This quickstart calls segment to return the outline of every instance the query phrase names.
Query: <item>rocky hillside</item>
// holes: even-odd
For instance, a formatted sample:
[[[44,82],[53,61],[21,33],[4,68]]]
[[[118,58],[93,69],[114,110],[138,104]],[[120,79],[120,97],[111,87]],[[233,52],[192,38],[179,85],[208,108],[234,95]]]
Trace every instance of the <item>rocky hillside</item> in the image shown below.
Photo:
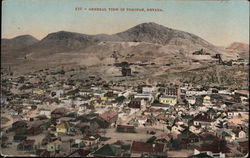
[[[2,39],[1,42],[1,47],[2,47],[1,49],[3,53],[5,52],[9,52],[15,50],[19,50],[30,46],[34,44],[39,42],[39,40],[34,37],[30,35],[21,35],[23,36],[18,36],[14,38],[10,39]]]
[[[36,53],[43,52],[48,52],[53,53],[75,51],[83,50],[88,47],[95,45],[100,42],[141,42],[155,44],[165,46],[169,46],[167,45],[173,46],[200,49],[202,48],[208,51],[217,52],[217,48],[213,45],[199,37],[195,35],[185,32],[168,28],[164,26],[154,23],[142,23],[123,32],[111,35],[102,34],[96,35],[88,35],[77,33],[62,31],[57,32],[48,34],[45,38],[38,42],[37,41],[28,45],[21,43],[23,49],[24,47],[28,48],[25,51],[29,53],[34,52],[38,52]],[[34,44],[31,46],[29,45]]]
[[[144,63],[168,64],[171,62],[177,64],[184,63],[189,63],[195,60],[210,62],[214,59],[211,58],[217,53],[221,53],[223,60],[227,60],[231,58],[234,58],[235,54],[226,53],[221,49],[193,34],[186,32],[173,29],[154,23],[142,23],[122,32],[110,35],[105,34],[89,35],[71,32],[63,31],[48,34],[46,37],[39,41],[36,40],[32,43],[27,44],[20,42],[20,49],[11,50],[9,47],[3,50],[3,52],[12,52],[10,53],[3,53],[2,58],[2,63],[7,65],[12,64],[19,68],[23,66],[32,70],[34,67],[41,68],[45,66],[49,67],[52,65],[85,65],[89,66],[98,65],[106,65],[124,61]],[[206,56],[192,55],[193,52],[202,49],[210,54]]]
[[[249,45],[245,43],[235,42],[231,44],[225,49],[229,51],[244,52],[249,52]]]
[[[249,45],[245,43],[235,42],[229,45],[229,46],[225,48],[225,51],[232,54],[237,54],[238,58],[249,59]]]
[[[214,46],[206,41],[195,35],[182,31],[172,29],[155,23],[143,23],[141,24],[131,28],[126,31],[119,33],[115,34],[119,37],[124,41],[133,42],[142,42],[155,43],[163,45],[195,45],[211,49],[215,48],[214,47]]]

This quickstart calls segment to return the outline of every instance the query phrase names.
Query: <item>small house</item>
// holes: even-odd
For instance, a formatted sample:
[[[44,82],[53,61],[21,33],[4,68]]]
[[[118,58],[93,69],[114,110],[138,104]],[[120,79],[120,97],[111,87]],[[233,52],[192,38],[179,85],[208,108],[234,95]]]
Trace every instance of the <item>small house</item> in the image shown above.
[[[88,150],[80,149],[78,149],[74,151],[67,156],[68,157],[87,157],[89,155],[90,151]]]
[[[62,143],[60,140],[56,140],[52,142],[47,145],[47,151],[52,152],[60,151]]]
[[[99,118],[109,123],[110,125],[115,124],[116,124],[116,122],[118,118],[118,113],[114,111],[110,110],[108,111],[107,111],[99,115]]]
[[[99,140],[101,136],[99,135],[88,135],[86,136],[82,139],[86,146],[96,146],[97,145]]]
[[[25,140],[21,141],[17,146],[17,149],[20,150],[24,150],[29,151],[34,149],[34,146],[35,140]]]
[[[176,105],[177,103],[177,96],[173,96],[163,95],[159,97],[159,102],[163,104]]]
[[[194,117],[193,122],[194,126],[198,126],[205,127],[210,126],[213,121],[207,113],[200,113],[202,114],[198,114],[198,115]]]
[[[131,146],[130,153],[131,153],[131,157],[167,157],[166,150],[165,144],[157,143],[150,143],[134,141],[133,142]]]
[[[63,122],[63,123],[56,125],[56,131],[58,134],[61,133],[65,133],[69,132],[70,126],[68,122]]]
[[[39,115],[44,115],[48,117],[49,119],[51,116],[51,110],[49,109],[40,109],[39,111]]]
[[[95,151],[93,154],[94,157],[121,157],[122,155],[122,150],[121,148],[114,145],[109,144],[105,144],[105,145]]]

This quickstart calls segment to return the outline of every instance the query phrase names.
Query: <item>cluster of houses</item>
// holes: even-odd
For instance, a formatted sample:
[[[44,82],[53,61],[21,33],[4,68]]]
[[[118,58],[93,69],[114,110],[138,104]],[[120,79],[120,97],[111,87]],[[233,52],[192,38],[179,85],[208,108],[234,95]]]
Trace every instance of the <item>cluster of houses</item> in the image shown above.
[[[231,156],[247,157],[249,150],[248,146],[249,124],[249,91],[245,89],[231,89],[219,87],[194,87],[186,82],[180,85],[166,84],[144,85],[132,86],[103,81],[102,79],[92,76],[84,80],[60,80],[55,77],[51,79],[46,79],[45,75],[40,75],[35,74],[16,78],[12,78],[4,80],[6,87],[2,92],[1,104],[4,114],[14,118],[9,126],[2,126],[1,131],[1,141],[3,153],[14,146],[16,150],[15,152],[20,154],[29,153],[37,156],[46,157],[59,156],[74,157],[168,157],[173,152],[191,150],[193,153],[187,156],[191,157],[219,157],[221,158]],[[110,131],[120,135],[120,139],[109,134]],[[137,139],[129,138],[128,135],[134,135]],[[139,139],[141,135],[146,135],[147,139],[143,138]]]

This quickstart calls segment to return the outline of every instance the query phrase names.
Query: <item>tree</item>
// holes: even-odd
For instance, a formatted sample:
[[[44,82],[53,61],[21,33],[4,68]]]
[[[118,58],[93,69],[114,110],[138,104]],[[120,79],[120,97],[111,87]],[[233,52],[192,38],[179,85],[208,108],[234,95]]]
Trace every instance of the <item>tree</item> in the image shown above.
[[[189,104],[187,100],[185,98],[183,101],[185,105],[188,105]]]

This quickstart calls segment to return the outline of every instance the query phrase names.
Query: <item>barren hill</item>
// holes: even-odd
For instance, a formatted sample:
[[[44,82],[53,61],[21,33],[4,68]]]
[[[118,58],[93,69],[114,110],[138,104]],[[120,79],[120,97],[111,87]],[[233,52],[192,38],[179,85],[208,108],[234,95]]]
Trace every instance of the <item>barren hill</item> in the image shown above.
[[[225,51],[232,54],[237,54],[238,58],[249,59],[249,45],[245,43],[235,42],[229,45],[229,46],[225,48]]]
[[[40,69],[47,67],[62,65],[85,65],[89,66],[94,65],[98,66],[112,64],[115,62],[120,62],[125,61],[137,63],[177,64],[182,63],[189,63],[195,60],[209,62],[213,60],[212,57],[217,53],[221,53],[223,60],[227,59],[234,58],[235,54],[226,53],[221,49],[193,34],[186,32],[173,29],[154,23],[142,23],[122,32],[110,35],[104,34],[92,35],[63,31],[48,34],[46,37],[39,41],[35,41],[30,44],[23,44],[19,49],[11,50],[11,55],[5,52],[2,58],[2,65],[12,65],[20,70],[29,71],[33,69]],[[193,55],[192,52],[202,49],[211,55],[201,56]],[[5,48],[4,52],[10,51]]]
[[[248,52],[249,50],[249,45],[245,43],[235,42],[231,44],[226,48],[226,49],[230,51],[243,52]]]
[[[11,39],[2,39],[1,41],[1,45],[2,49],[1,50],[4,54],[4,52],[8,52],[14,50],[19,50],[32,45],[40,41],[34,37],[30,35],[22,35]]]

